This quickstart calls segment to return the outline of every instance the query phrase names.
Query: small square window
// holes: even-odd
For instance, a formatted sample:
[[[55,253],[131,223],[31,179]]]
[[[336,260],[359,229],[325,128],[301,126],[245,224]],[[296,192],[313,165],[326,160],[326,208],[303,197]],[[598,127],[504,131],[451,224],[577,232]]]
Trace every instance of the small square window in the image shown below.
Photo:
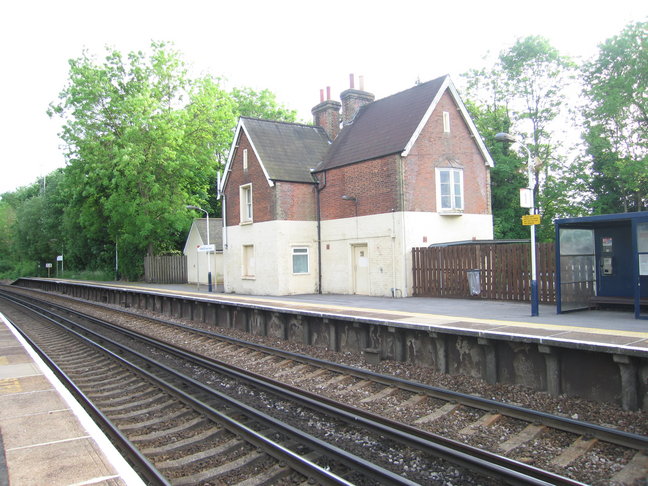
[[[306,247],[296,247],[292,249],[292,274],[305,274],[309,273],[309,249]]]

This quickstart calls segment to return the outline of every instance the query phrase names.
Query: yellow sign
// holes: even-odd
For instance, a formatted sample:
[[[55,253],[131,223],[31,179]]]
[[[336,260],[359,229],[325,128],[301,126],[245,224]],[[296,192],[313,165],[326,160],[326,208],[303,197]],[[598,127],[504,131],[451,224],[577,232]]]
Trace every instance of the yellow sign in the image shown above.
[[[532,225],[536,225],[540,224],[541,220],[541,218],[540,214],[532,214],[530,215],[526,215],[522,216],[522,224],[527,226]]]

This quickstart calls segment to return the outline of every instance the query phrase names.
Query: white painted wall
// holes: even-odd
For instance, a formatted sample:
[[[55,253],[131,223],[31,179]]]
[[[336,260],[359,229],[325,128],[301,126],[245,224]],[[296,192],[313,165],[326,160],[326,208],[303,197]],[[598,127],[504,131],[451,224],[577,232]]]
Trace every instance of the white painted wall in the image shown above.
[[[351,294],[354,288],[353,273],[353,245],[366,244],[369,262],[369,295],[405,297],[412,294],[412,263],[411,248],[425,246],[435,243],[479,239],[493,239],[492,215],[465,214],[446,216],[435,213],[411,212],[396,212],[387,214],[322,221],[322,293]],[[224,252],[225,291],[243,294],[264,295],[283,295],[316,293],[318,284],[316,222],[271,221],[227,228],[228,246]],[[292,249],[293,245],[309,247],[310,271],[305,275],[293,275],[292,270]],[[255,277],[242,278],[242,246],[253,243],[255,250]]]
[[[316,222],[306,221],[271,221],[266,222],[227,227],[227,247],[224,251],[225,292],[259,295],[284,295],[316,293],[318,280],[317,259]],[[292,274],[292,248],[296,246],[309,248],[309,272],[305,274]],[[255,262],[254,277],[246,278],[242,276],[242,255],[243,245],[254,244]]]
[[[433,243],[479,239],[493,239],[492,215],[465,214],[446,216],[435,213],[411,212],[394,212],[394,213],[326,221],[322,222],[322,293],[332,293],[349,294],[354,292],[352,245],[366,244],[368,250],[370,282],[369,294],[377,296],[407,296],[412,294],[412,263],[411,248],[416,247],[427,246]]]
[[[197,247],[207,243],[202,241],[200,235],[194,225],[193,225],[185,243],[184,253],[187,257],[187,275],[189,283],[195,283],[208,284],[208,263],[207,252],[196,252]],[[224,260],[222,251],[218,251],[210,254],[209,258],[211,266],[212,276],[212,282],[214,285],[223,283],[223,271]]]
[[[399,230],[398,212],[378,215],[322,221],[322,293],[350,294],[354,291],[353,270],[353,245],[366,244],[369,262],[369,295],[392,295],[391,289],[400,285],[397,277],[401,260],[397,256],[403,253],[398,238]]]

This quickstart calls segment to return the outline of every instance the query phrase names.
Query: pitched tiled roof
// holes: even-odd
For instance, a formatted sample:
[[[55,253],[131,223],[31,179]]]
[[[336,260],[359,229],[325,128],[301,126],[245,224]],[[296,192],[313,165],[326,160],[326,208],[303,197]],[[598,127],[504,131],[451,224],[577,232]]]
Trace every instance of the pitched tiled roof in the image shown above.
[[[417,85],[409,89],[363,106],[359,111],[352,124],[344,127],[333,143],[324,161],[316,170],[321,171],[379,157],[402,152],[406,147],[447,77],[443,76],[434,80]]]
[[[223,251],[223,242],[222,233],[223,225],[222,218],[209,218],[209,231],[210,233],[209,238],[210,244],[214,244],[217,251]],[[196,227],[203,242],[203,244],[207,244],[207,218],[196,218],[193,223]]]
[[[268,179],[273,180],[299,182],[315,182],[310,171],[323,162],[325,155],[330,147],[330,143],[325,131],[320,127],[242,117],[241,123],[248,134],[261,163],[265,169]]]

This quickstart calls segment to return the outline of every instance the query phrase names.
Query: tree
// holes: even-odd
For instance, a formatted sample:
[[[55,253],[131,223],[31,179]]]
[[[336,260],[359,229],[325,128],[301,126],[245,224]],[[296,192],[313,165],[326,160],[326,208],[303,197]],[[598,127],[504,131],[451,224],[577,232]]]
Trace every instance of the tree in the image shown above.
[[[13,268],[13,261],[11,257],[13,246],[13,227],[15,220],[15,211],[5,199],[0,199],[0,276]]]
[[[584,95],[588,101],[584,108],[585,128],[584,138],[587,146],[587,151],[592,160],[593,179],[592,188],[596,195],[596,210],[602,212],[637,211],[645,209],[648,201],[648,22],[638,22],[626,26],[622,32],[600,45],[598,56],[583,66]]]
[[[62,116],[65,121],[62,137],[66,144],[66,183],[74,216],[67,216],[66,225],[83,233],[74,243],[76,254],[88,264],[108,265],[118,245],[123,269],[128,278],[138,278],[144,255],[175,248],[190,224],[191,215],[185,208],[186,204],[206,204],[215,181],[219,162],[216,156],[228,147],[234,125],[233,102],[215,79],[205,78],[195,81],[189,79],[179,54],[163,43],[152,43],[149,56],[139,52],[131,52],[126,58],[118,51],[109,51],[103,63],[98,63],[86,52],[79,58],[70,61],[70,80],[59,96],[59,102],[51,105],[49,114]]]
[[[569,174],[569,169],[559,154],[560,144],[553,131],[553,126],[566,110],[566,88],[573,78],[574,64],[567,58],[561,55],[546,39],[536,36],[530,36],[519,40],[511,47],[501,52],[491,68],[473,70],[466,74],[468,95],[483,112],[499,113],[501,131],[512,133],[524,142],[530,150],[534,176],[534,192],[537,210],[543,215],[543,226],[539,234],[544,239],[553,239],[552,221],[555,216],[565,214],[557,211],[577,212],[581,210],[576,197],[572,194],[571,186],[558,177],[559,174]],[[493,170],[493,211],[495,221],[511,221],[513,215],[519,214],[519,199],[517,195],[519,188],[528,186],[526,179],[504,175],[520,172],[520,163],[527,164],[526,152],[519,158],[510,153],[509,148],[501,149],[493,138],[486,137],[487,146],[493,155],[498,169]],[[517,237],[519,231],[514,227],[500,227],[503,231],[497,233],[499,237]],[[496,203],[496,189],[500,189],[503,196],[500,203]],[[551,182],[551,196],[545,194],[544,189]],[[555,196],[563,198],[560,204],[556,204]],[[509,183],[518,186],[503,189]]]
[[[504,145],[495,141],[495,134],[501,132],[508,132],[510,125],[510,120],[505,107],[479,106],[468,100],[466,105],[477,128],[492,156],[497,162],[491,170],[491,203],[493,215],[494,235],[495,239],[522,239],[528,237],[528,232],[520,223],[521,217],[528,212],[519,206],[519,188],[527,186],[524,162],[517,154]]]
[[[67,203],[63,223],[68,258],[77,268],[110,269],[118,255],[121,273],[131,279],[139,278],[142,269],[144,255],[176,250],[182,247],[194,213],[186,209],[186,205],[198,205],[218,217],[220,208],[215,189],[217,171],[221,169],[232,140],[238,114],[293,122],[296,112],[278,105],[274,95],[266,89],[258,93],[248,88],[235,88],[229,93],[221,87],[219,79],[208,76],[196,79],[189,78],[180,54],[164,43],[152,43],[149,54],[134,51],[127,55],[108,49],[104,60],[98,61],[87,52],[70,61],[69,79],[56,102],[50,105],[49,115],[63,117],[64,125],[61,136],[66,145],[65,191]]]
[[[231,90],[231,95],[237,107],[237,111],[239,115],[248,117],[261,118],[278,121],[293,122],[296,120],[296,111],[285,108],[277,103],[275,95],[269,91],[265,89],[259,92],[256,92],[250,88],[245,87],[243,88],[235,88]]]

